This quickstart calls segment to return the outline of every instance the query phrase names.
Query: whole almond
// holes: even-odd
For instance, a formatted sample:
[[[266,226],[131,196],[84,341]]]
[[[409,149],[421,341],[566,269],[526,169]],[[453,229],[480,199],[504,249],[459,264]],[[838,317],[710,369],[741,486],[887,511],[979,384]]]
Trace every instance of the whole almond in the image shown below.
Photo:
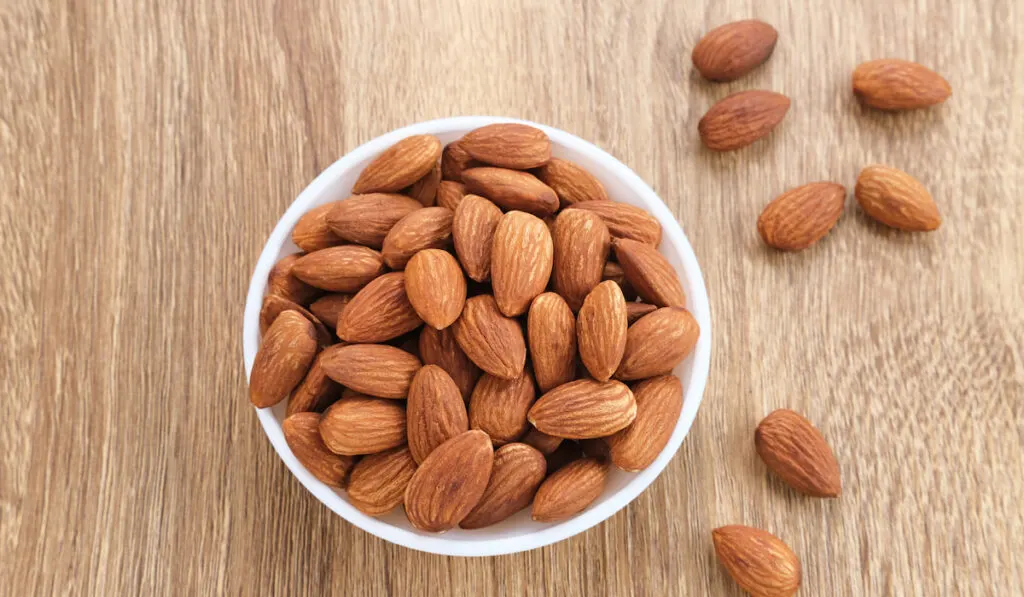
[[[450,327],[442,330],[437,330],[429,326],[425,326],[420,333],[418,346],[420,357],[425,365],[437,365],[446,371],[459,388],[462,397],[465,402],[469,401],[474,387],[481,374],[479,369],[462,350],[455,339],[454,332]]]
[[[491,167],[479,167],[466,170],[461,175],[468,193],[480,195],[490,200],[503,209],[524,211],[542,217],[553,214],[559,208],[559,199],[554,191],[530,173],[507,169]]]
[[[548,456],[554,453],[564,441],[562,438],[557,437],[543,433],[531,426],[529,430],[520,441],[535,448],[544,455]]]
[[[474,160],[462,146],[461,139],[448,144],[443,150],[441,160],[442,177],[444,181],[462,182],[462,172],[467,169],[483,165]]]
[[[301,280],[315,287],[335,292],[351,293],[357,291],[384,272],[384,266],[381,254],[370,248],[353,245],[344,245],[325,249],[304,256],[297,260],[292,268],[292,273]]]
[[[307,284],[294,275],[292,270],[294,266],[303,255],[299,254],[290,254],[280,259],[271,269],[268,276],[268,294],[278,296],[303,306],[307,305],[323,294],[323,290]]]
[[[411,185],[428,174],[441,157],[442,145],[438,139],[431,135],[414,135],[401,140],[386,150],[363,169],[353,188],[353,193],[357,194],[383,192],[396,192]]]
[[[253,362],[249,382],[251,403],[258,408],[270,407],[282,401],[303,380],[317,352],[317,342],[313,324],[297,311],[285,311],[276,318],[264,337]]]
[[[552,522],[566,519],[583,511],[600,496],[605,487],[609,466],[607,461],[595,458],[584,458],[567,464],[549,476],[540,486],[535,495],[532,510],[532,519],[542,522]]]
[[[437,329],[443,329],[453,324],[462,312],[466,299],[466,283],[464,275],[455,258],[449,253],[439,249],[428,249],[416,253],[407,265],[405,280],[406,289],[413,308],[428,325]]]
[[[322,410],[337,400],[341,392],[341,387],[327,376],[322,367],[322,360],[338,349],[336,344],[326,348],[317,355],[304,379],[296,388],[289,399],[286,413],[289,418],[292,414]]]
[[[527,326],[530,353],[537,384],[541,392],[545,392],[553,388],[573,380],[575,376],[577,346],[576,321],[572,311],[562,297],[555,293],[547,292],[535,298],[530,307]]]
[[[529,505],[546,474],[546,462],[543,454],[531,446],[521,443],[510,443],[496,450],[491,475],[483,494],[475,507],[460,523],[461,527],[467,529],[483,528],[502,521],[525,508]]]
[[[342,340],[353,343],[377,343],[396,338],[417,328],[423,323],[406,294],[406,275],[402,272],[391,272],[374,279],[356,294],[346,307],[338,322],[337,333]]]
[[[765,207],[758,220],[757,226],[760,234],[765,243],[777,249],[794,251],[804,249],[812,245],[825,236],[835,225],[842,213],[846,197],[846,189],[842,185],[828,182],[816,182],[791,189],[776,198]]]
[[[448,208],[454,212],[466,193],[465,185],[460,182],[444,180],[439,184],[437,195],[437,206]]]
[[[344,489],[348,475],[357,460],[353,457],[335,454],[328,449],[321,438],[319,427],[321,417],[318,413],[308,412],[301,412],[288,416],[281,424],[283,434],[289,447],[296,458],[313,476],[328,486]]]
[[[557,195],[563,208],[580,202],[596,200],[608,200],[609,198],[603,185],[593,175],[577,164],[567,160],[552,157],[545,165],[538,169],[537,176],[541,181],[553,189]]]
[[[665,307],[657,310],[643,317],[629,327],[623,356],[614,376],[622,380],[638,380],[668,373],[692,352],[700,335],[700,329],[696,320],[690,312],[681,307]]]
[[[495,376],[507,379],[513,379],[520,376],[524,369],[526,357],[526,347],[522,329],[516,320],[506,317],[500,312],[493,296],[487,295],[480,295],[467,300],[462,314],[453,326],[455,337],[459,345],[465,353],[480,369]]]
[[[766,136],[782,121],[790,106],[790,98],[778,93],[760,90],[738,92],[728,96],[717,103],[703,116],[698,125],[698,131],[705,146],[716,151],[728,151],[745,147]]]
[[[292,240],[301,249],[306,252],[313,252],[325,248],[342,244],[344,240],[333,232],[328,225],[327,216],[334,206],[333,202],[313,208],[302,216],[298,221],[292,231]]]
[[[260,335],[265,335],[270,326],[280,313],[290,310],[298,312],[313,323],[318,342],[321,347],[330,345],[333,341],[330,332],[318,317],[300,305],[278,295],[268,294],[264,298],[260,313]]]
[[[572,204],[571,208],[584,210],[597,214],[607,226],[612,237],[617,238],[627,238],[656,246],[661,242],[662,232],[660,224],[655,217],[643,209],[629,204],[612,201],[588,201],[580,203]]]
[[[534,127],[517,123],[497,123],[478,128],[466,134],[459,142],[459,146],[474,159],[494,166],[519,170],[524,170],[542,166],[551,159],[551,143],[546,133]]]
[[[322,415],[320,423],[320,432],[325,445],[334,453],[346,455],[357,455],[372,454],[402,445],[406,442],[406,411],[399,402],[365,396],[354,396],[347,398],[343,398],[329,407]]]
[[[578,345],[580,358],[592,377],[599,381],[607,381],[615,371],[622,359],[626,346],[628,323],[625,300],[618,284],[610,280],[601,283],[588,294],[580,309],[577,324]]]
[[[754,597],[789,597],[798,591],[801,580],[801,566],[799,560],[789,547],[775,536],[763,530],[737,525],[732,525],[716,529],[712,532],[714,545],[718,558],[735,581]]]
[[[634,472],[647,468],[657,457],[666,446],[674,431],[682,406],[682,384],[675,375],[666,375],[648,379],[636,385],[633,390],[637,406],[636,418],[630,426],[606,438],[613,464],[626,471]]]
[[[556,219],[552,235],[553,253],[552,281],[554,290],[564,298],[573,311],[578,311],[589,292],[601,282],[610,247],[610,234],[602,219],[595,213],[577,209],[563,211]]]
[[[513,317],[524,313],[533,299],[544,291],[550,278],[553,264],[553,245],[550,232],[542,220],[526,212],[512,211],[505,214],[498,223],[494,233],[491,257],[491,277],[495,300],[501,312],[506,316]]]
[[[382,193],[372,193],[363,195],[354,195],[344,200],[336,202],[327,215],[327,221],[330,228],[335,234],[349,241],[374,248],[380,249],[387,234],[395,224],[410,213],[423,207],[421,203],[405,195]]]
[[[664,257],[651,245],[628,239],[617,239],[613,244],[615,255],[630,284],[644,301],[662,307],[672,306],[681,307],[685,306],[686,298],[677,273]]]
[[[406,490],[404,502],[409,521],[416,529],[432,532],[441,532],[457,526],[477,504],[485,491],[492,470],[494,455],[491,441],[483,431],[471,430],[450,439],[431,452],[414,474]]]
[[[894,228],[906,231],[930,231],[939,228],[942,220],[931,194],[917,179],[898,169],[873,164],[863,169],[858,177],[855,189],[855,197],[866,214],[881,223]]]
[[[589,379],[581,379],[560,386],[546,393],[533,405],[528,414],[528,421],[541,432],[568,439],[584,439],[608,436],[626,427],[633,422],[636,415],[636,404],[633,394],[625,384],[617,381],[600,382]]]
[[[924,108],[942,103],[949,98],[952,92],[950,85],[944,78],[932,70],[920,64],[908,61],[895,59],[881,59],[862,63],[855,70],[852,77],[853,93],[866,105],[877,109],[893,111]]]
[[[486,374],[482,376],[476,385],[469,406],[469,428],[479,429],[487,433],[494,444],[498,446],[515,441],[522,437],[528,429],[527,414],[536,397],[533,379],[527,370],[517,378],[509,380]]]
[[[451,243],[453,212],[445,207],[427,207],[411,213],[395,224],[384,239],[382,253],[384,261],[391,269],[398,270],[404,269],[409,260],[418,252],[427,249],[441,249]]]
[[[495,229],[503,215],[500,209],[490,201],[476,195],[465,195],[455,211],[452,227],[452,235],[456,252],[467,275],[475,281],[484,282],[490,278],[492,248]]]
[[[780,409],[770,414],[759,424],[755,433],[755,446],[759,455],[769,468],[791,487],[805,494],[816,497],[838,497],[841,492],[841,479],[839,466],[830,448],[821,433],[805,418],[792,410]]]
[[[432,451],[449,439],[469,429],[468,417],[466,407],[458,388],[450,376],[442,369],[435,365],[426,365],[418,371],[411,384],[407,400],[407,431],[409,447],[417,463],[421,463]]]
[[[639,302],[626,302],[627,319],[630,325],[631,325],[643,317],[653,312],[659,308],[655,305]]]
[[[380,516],[389,512],[403,503],[406,489],[417,467],[416,463],[407,446],[403,445],[395,448],[361,458],[352,470],[347,489],[347,495],[350,503],[360,511],[371,516]]]
[[[333,294],[328,294],[316,300],[310,305],[309,310],[314,314],[326,325],[333,329],[337,328],[338,321],[344,309],[351,300],[354,295],[350,294],[335,293]]]
[[[426,175],[408,188],[406,192],[410,197],[418,201],[425,207],[430,207],[436,205],[436,196],[441,180],[441,167],[439,162]]]
[[[322,366],[329,377],[347,388],[373,396],[403,399],[407,396],[409,386],[413,377],[422,364],[417,357],[398,348],[386,345],[366,344],[350,344],[339,348],[322,361]]]
[[[717,27],[705,35],[693,49],[692,60],[695,67],[706,79],[723,82],[738,79],[766,61],[771,55],[777,42],[778,32],[770,25],[760,20],[742,20]]]

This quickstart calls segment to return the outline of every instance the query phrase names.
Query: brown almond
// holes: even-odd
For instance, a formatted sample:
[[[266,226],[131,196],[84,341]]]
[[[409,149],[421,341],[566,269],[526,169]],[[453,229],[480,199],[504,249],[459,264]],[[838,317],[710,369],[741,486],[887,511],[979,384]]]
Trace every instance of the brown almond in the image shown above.
[[[569,518],[583,511],[599,497],[603,491],[607,480],[609,466],[606,460],[594,458],[584,458],[567,464],[549,476],[540,486],[535,495],[532,510],[532,519],[541,522],[553,522]]]
[[[500,310],[506,316],[513,317],[524,313],[533,299],[544,291],[550,278],[553,264],[553,245],[550,232],[542,220],[526,212],[510,211],[503,216],[495,229],[491,257],[491,280],[495,299]]]
[[[325,249],[306,255],[298,260],[292,268],[292,272],[296,277],[313,286],[335,292],[351,293],[357,291],[384,272],[384,266],[381,254],[370,248],[353,245],[344,245]]]
[[[423,207],[421,203],[409,197],[399,194],[371,193],[363,195],[354,195],[344,200],[336,202],[327,215],[328,225],[335,234],[349,241],[376,249],[380,249],[388,233],[395,224],[410,213]]]
[[[348,475],[357,460],[353,457],[335,454],[329,450],[322,440],[319,429],[321,414],[310,412],[300,412],[288,416],[282,423],[282,429],[286,442],[298,461],[318,480],[331,487],[344,489]]]
[[[616,370],[622,359],[626,346],[628,323],[625,300],[618,284],[611,281],[602,282],[587,295],[579,312],[577,324],[578,347],[580,358],[592,377],[598,381],[607,381]]]
[[[496,123],[478,128],[466,134],[459,142],[459,146],[474,159],[498,167],[520,170],[535,168],[543,165],[551,159],[551,143],[546,133],[534,127],[518,123]]]
[[[464,275],[455,258],[449,253],[439,249],[428,249],[416,253],[407,265],[405,280],[406,289],[413,308],[428,325],[437,329],[443,329],[453,324],[461,314],[466,300],[466,283]]]
[[[333,341],[330,332],[318,317],[300,305],[278,295],[268,294],[264,298],[260,313],[260,335],[265,335],[270,326],[280,313],[290,310],[298,312],[313,323],[319,345],[322,347],[330,345]]]
[[[453,212],[445,207],[429,207],[414,211],[395,224],[384,239],[382,253],[384,261],[391,269],[398,270],[404,269],[409,260],[418,252],[427,249],[442,249],[451,243]]]
[[[629,327],[623,356],[614,376],[622,380],[637,380],[669,373],[693,351],[700,334],[700,329],[696,320],[690,312],[683,308],[675,307],[668,307],[659,309],[643,317]]]
[[[324,248],[343,244],[345,241],[331,230],[328,224],[327,215],[334,208],[334,202],[315,207],[300,217],[292,231],[292,240],[300,249],[306,252],[314,252]]]
[[[619,264],[613,261],[607,261],[604,266],[602,272],[602,281],[607,280],[611,280],[619,284],[627,303],[634,301],[637,297],[636,291],[629,283],[625,276],[625,272]]]
[[[682,407],[682,384],[675,375],[666,375],[648,379],[636,385],[633,390],[637,406],[636,418],[630,426],[606,438],[613,464],[626,471],[633,472],[643,470],[652,464],[668,443],[675,429]]]
[[[530,307],[527,325],[530,355],[538,387],[544,392],[575,379],[577,347],[576,321],[572,311],[562,297],[555,293],[547,292],[535,298]]]
[[[393,339],[418,328],[423,323],[406,294],[406,275],[402,272],[391,272],[373,280],[357,293],[346,307],[338,323],[337,330],[338,335],[342,340],[352,343],[378,343]]]
[[[475,281],[484,282],[490,278],[492,248],[495,229],[503,215],[500,209],[487,199],[474,195],[465,195],[455,210],[452,226],[452,235],[456,252],[467,275]]]
[[[573,311],[578,311],[589,292],[601,282],[610,247],[610,234],[602,219],[595,213],[577,209],[563,211],[556,219],[552,235],[553,247],[553,265],[551,278],[554,290],[564,298]]]
[[[553,189],[557,195],[563,208],[580,202],[598,200],[608,200],[609,198],[603,185],[593,175],[577,164],[571,161],[552,157],[548,162],[537,171],[537,177],[544,183]]]
[[[630,325],[631,325],[643,317],[653,312],[659,308],[655,305],[639,302],[626,302],[627,319]]]
[[[559,208],[559,199],[554,191],[530,173],[514,170],[490,167],[479,167],[466,170],[461,175],[468,193],[480,195],[490,200],[503,209],[508,211],[515,210],[524,211],[542,217],[553,214]]]
[[[460,347],[465,353],[480,369],[495,376],[507,379],[513,379],[520,376],[524,369],[526,357],[526,347],[522,329],[516,320],[504,316],[499,310],[493,296],[487,295],[480,295],[467,300],[462,314],[453,326],[455,337]]]
[[[693,64],[704,78],[714,81],[726,82],[740,78],[765,62],[772,55],[779,33],[770,25],[762,21],[752,19],[733,22],[717,27],[706,34],[693,49],[692,56]]]
[[[411,185],[428,174],[441,157],[442,143],[433,135],[414,135],[401,140],[383,152],[363,169],[353,188],[353,193],[359,194],[385,192],[396,192]]]
[[[350,503],[362,512],[370,516],[380,516],[388,513],[404,502],[404,494],[417,466],[407,446],[403,445],[395,448],[361,458],[352,470],[347,489],[347,495]]]
[[[354,396],[347,398],[343,398],[329,407],[322,415],[320,423],[320,432],[325,445],[334,453],[346,455],[357,455],[372,454],[402,445],[406,442],[406,413],[400,402],[365,396]]]
[[[496,450],[491,475],[483,494],[477,504],[460,524],[461,528],[470,529],[481,528],[495,524],[504,520],[528,506],[546,474],[546,462],[543,454],[531,446],[521,443],[510,443]]]
[[[322,362],[322,366],[329,377],[347,388],[373,396],[402,399],[406,397],[413,377],[422,364],[417,357],[398,348],[386,345],[366,344],[350,344],[339,348]]]
[[[461,144],[461,139],[448,144],[443,150],[441,160],[442,177],[444,181],[462,182],[462,172],[467,169],[483,165],[475,160],[464,149]]]
[[[825,236],[835,225],[842,213],[846,197],[846,189],[842,185],[828,182],[818,182],[804,185],[789,190],[776,198],[765,207],[757,222],[758,231],[765,243],[777,249],[794,251],[804,249],[812,245]]]
[[[564,441],[562,438],[546,434],[531,426],[528,431],[520,441],[535,448],[545,456],[549,456],[555,452]]]
[[[457,526],[477,504],[485,491],[492,470],[494,455],[491,441],[483,431],[471,430],[450,439],[431,452],[414,474],[406,490],[404,502],[409,521],[417,529],[430,532],[441,532]]]
[[[420,333],[418,346],[420,357],[425,365],[437,365],[446,371],[459,388],[464,401],[469,402],[474,387],[481,374],[479,369],[462,350],[455,339],[454,332],[450,327],[442,330],[438,330],[426,325]]]
[[[644,209],[629,204],[612,201],[590,201],[574,204],[570,207],[596,213],[607,226],[612,237],[617,238],[626,238],[656,246],[661,242],[662,230],[659,221]]]
[[[276,318],[264,337],[253,362],[249,382],[251,403],[259,409],[273,406],[285,399],[304,378],[316,354],[318,345],[313,324],[297,311],[285,311]]]
[[[822,435],[807,419],[792,410],[780,409],[770,414],[759,424],[755,433],[755,446],[759,455],[769,468],[791,487],[805,494],[816,497],[839,497],[842,486],[839,466],[832,451]]]
[[[728,96],[711,107],[698,123],[698,131],[705,146],[716,151],[728,151],[745,147],[766,136],[783,120],[790,106],[790,98],[778,93],[760,90],[738,92]]]
[[[482,376],[475,386],[469,406],[469,428],[479,429],[487,433],[496,446],[515,441],[524,435],[528,429],[527,414],[536,397],[533,379],[528,371],[524,371],[522,375],[517,378],[509,380],[486,374]]]
[[[790,597],[796,593],[801,583],[801,566],[799,560],[789,547],[775,536],[763,530],[737,525],[732,525],[715,529],[712,533],[717,556],[736,583],[754,597]]]
[[[918,63],[896,59],[881,59],[862,63],[855,70],[852,77],[853,92],[865,105],[878,109],[892,111],[926,108],[943,102],[950,97],[952,90],[948,82],[934,71]]]
[[[866,214],[877,221],[890,227],[906,231],[931,231],[940,227],[942,220],[931,194],[919,181],[907,173],[897,169],[879,165],[872,165],[863,169],[858,177],[855,189],[855,197]]]
[[[541,432],[568,439],[584,439],[608,436],[626,427],[633,422],[636,415],[636,404],[632,393],[626,385],[617,381],[600,382],[589,379],[581,379],[560,386],[546,393],[533,405],[528,414],[528,421]]]
[[[304,306],[309,304],[323,294],[323,290],[307,284],[294,275],[292,270],[294,266],[304,254],[290,254],[280,259],[271,269],[268,276],[268,294],[279,296],[300,305]]]
[[[458,182],[443,180],[439,185],[437,195],[437,206],[448,208],[454,212],[457,208],[462,199],[466,194],[465,184]]]
[[[418,371],[411,384],[407,400],[407,431],[409,447],[417,463],[421,463],[435,449],[449,439],[469,429],[468,417],[465,404],[458,388],[450,376],[442,369],[435,365],[426,365]]]
[[[345,307],[351,300],[354,295],[350,294],[335,293],[328,294],[316,300],[310,305],[309,310],[314,314],[326,325],[333,329],[337,328],[338,321]]]
[[[662,307],[672,306],[685,307],[686,297],[677,273],[664,257],[653,246],[628,239],[618,239],[612,244],[618,262],[621,266],[630,284],[644,301]]]
[[[425,207],[430,207],[436,205],[436,196],[441,180],[441,167],[439,162],[426,175],[408,188],[406,192],[410,197],[418,201]]]
[[[321,411],[337,400],[341,393],[341,387],[327,376],[322,367],[322,361],[337,349],[337,344],[326,348],[317,355],[304,379],[295,389],[288,401],[286,415],[290,416],[297,413],[317,411]]]

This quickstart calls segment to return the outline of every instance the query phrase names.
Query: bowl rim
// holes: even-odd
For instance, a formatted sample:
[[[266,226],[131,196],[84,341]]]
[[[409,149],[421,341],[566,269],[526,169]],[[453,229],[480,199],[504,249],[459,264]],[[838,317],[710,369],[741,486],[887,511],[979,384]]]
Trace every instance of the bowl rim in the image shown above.
[[[684,390],[682,411],[669,442],[653,463],[600,503],[569,519],[528,534],[490,539],[469,540],[436,536],[424,536],[363,514],[308,472],[293,455],[284,438],[282,429],[271,408],[256,409],[260,423],[277,454],[300,483],[324,505],[360,529],[393,543],[416,550],[443,555],[462,556],[488,556],[516,553],[549,545],[585,531],[609,518],[633,500],[657,478],[674,456],[690,429],[703,398],[710,366],[711,346],[711,326],[710,307],[702,272],[692,248],[678,221],[653,189],[625,164],[595,145],[565,131],[527,120],[489,116],[460,116],[423,121],[393,130],[364,143],[340,158],[320,173],[296,198],[278,221],[262,250],[249,285],[243,323],[243,354],[248,382],[259,341],[259,313],[267,284],[267,277],[296,222],[334,181],[360,162],[378,154],[404,137],[417,134],[441,134],[457,130],[467,130],[494,123],[517,122],[536,127],[546,132],[554,144],[561,145],[586,155],[636,193],[662,226],[664,234],[678,250],[684,277],[689,288],[687,306],[699,324],[701,333],[694,351],[690,383]]]

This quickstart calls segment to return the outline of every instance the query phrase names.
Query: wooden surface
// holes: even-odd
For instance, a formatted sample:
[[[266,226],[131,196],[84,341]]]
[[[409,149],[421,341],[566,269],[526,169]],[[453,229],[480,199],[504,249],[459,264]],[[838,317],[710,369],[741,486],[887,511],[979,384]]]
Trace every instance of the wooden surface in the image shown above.
[[[1024,5],[1013,1],[780,3],[643,0],[639,2],[150,2],[6,0],[0,4],[0,247],[7,261],[0,283],[0,595],[290,594],[385,595],[740,595],[712,553],[710,530],[730,522],[761,526],[787,540],[804,562],[804,595],[1024,595],[1024,149]],[[714,339],[711,379],[693,430],[663,475],[629,507],[585,534],[534,552],[488,559],[443,558],[392,546],[342,521],[309,495],[278,460],[248,403],[241,354],[242,307],[251,270],[273,225],[300,190],[333,160],[380,133],[417,121],[465,113],[518,116],[568,130],[609,150],[651,184],[680,219],[701,263],[712,300]],[[861,166],[877,162],[905,169],[930,187],[945,219],[932,234],[898,234],[866,220],[851,199],[836,230],[813,250],[791,255],[765,250],[756,234],[755,221],[765,202],[789,187],[820,179],[852,185]],[[753,451],[752,430],[763,416],[779,406],[799,409],[819,425],[841,462],[846,491],[836,502],[801,498],[770,476]],[[918,59],[949,78],[955,94],[943,107],[891,116],[862,110],[849,93],[849,73],[862,60],[883,57]],[[696,122],[715,99],[748,87],[777,90],[792,97],[792,111],[770,139],[722,156],[701,149]],[[688,54],[709,27],[754,15],[780,30],[779,45],[767,66],[733,84],[707,84],[695,76]]]

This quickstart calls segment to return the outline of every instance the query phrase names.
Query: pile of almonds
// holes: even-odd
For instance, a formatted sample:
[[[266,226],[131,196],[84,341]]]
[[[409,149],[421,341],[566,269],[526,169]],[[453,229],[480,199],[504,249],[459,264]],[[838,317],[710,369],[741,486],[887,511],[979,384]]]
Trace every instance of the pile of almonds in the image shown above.
[[[640,208],[610,200],[600,181],[575,163],[552,157],[550,140],[543,131],[521,124],[495,124],[477,129],[445,147],[432,135],[409,136],[383,152],[362,171],[349,198],[311,209],[295,225],[292,237],[303,253],[282,258],[270,273],[260,319],[263,340],[250,375],[250,400],[261,409],[288,399],[284,435],[295,456],[319,481],[346,490],[350,503],[373,517],[403,506],[413,527],[432,532],[492,525],[531,505],[535,521],[558,521],[580,513],[602,493],[611,464],[629,472],[649,467],[668,442],[682,408],[682,383],[670,371],[692,352],[700,332],[676,272],[657,249],[662,233],[658,220]]]

